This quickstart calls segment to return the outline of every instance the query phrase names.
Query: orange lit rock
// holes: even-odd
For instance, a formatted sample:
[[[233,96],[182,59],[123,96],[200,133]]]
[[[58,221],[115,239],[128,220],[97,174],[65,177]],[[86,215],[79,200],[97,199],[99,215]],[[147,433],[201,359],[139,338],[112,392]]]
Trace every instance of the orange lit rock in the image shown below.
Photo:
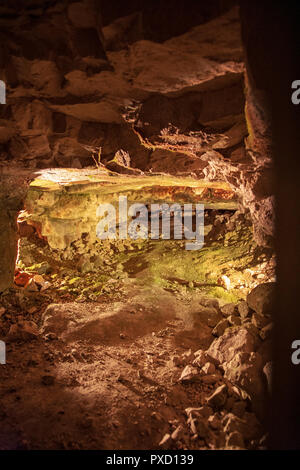
[[[20,272],[15,276],[15,280],[14,281],[17,286],[24,287],[27,285],[30,279],[30,275],[28,273],[22,272]]]

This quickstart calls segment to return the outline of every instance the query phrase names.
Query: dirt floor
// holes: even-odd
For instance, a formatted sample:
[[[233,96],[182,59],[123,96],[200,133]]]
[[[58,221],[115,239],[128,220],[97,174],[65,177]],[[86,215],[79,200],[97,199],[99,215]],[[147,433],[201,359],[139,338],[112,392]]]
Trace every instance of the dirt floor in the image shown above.
[[[173,365],[172,356],[181,354],[191,347],[195,350],[208,345],[212,338],[208,326],[201,332],[185,330],[185,323],[168,309],[167,298],[163,298],[159,306],[150,308],[134,301],[126,304],[121,313],[113,316],[109,323],[109,329],[105,324],[105,341],[97,341],[97,335],[103,333],[103,325],[87,323],[74,339],[44,341],[44,337],[28,342],[10,344],[7,351],[7,365],[1,368],[1,449],[25,448],[38,449],[156,449],[163,435],[171,430],[174,425],[185,422],[185,407],[200,405],[202,393],[197,385],[184,386],[175,382],[180,377],[180,369]],[[82,308],[88,316],[89,306],[81,304]],[[89,333],[89,329],[93,330],[93,339]]]
[[[185,280],[177,277],[176,269],[170,265],[169,255],[176,262],[176,255],[166,244],[162,254],[159,243],[140,252],[134,250],[120,262],[119,255],[96,273],[74,271],[74,267],[61,266],[55,270],[45,260],[30,269],[17,270],[16,281],[18,285],[1,295],[0,322],[0,334],[7,344],[7,365],[0,365],[0,449],[208,449],[230,447],[259,448],[263,432],[247,395],[226,380],[217,364],[209,363],[205,372],[186,380],[181,377],[185,366],[201,365],[196,351],[205,351],[214,340],[213,329],[223,317],[219,307],[238,296],[229,292],[222,286],[217,287],[224,292],[224,299],[212,300],[212,293],[204,283],[192,281],[187,268]],[[238,425],[250,430],[242,443],[228,440],[228,420],[233,412],[245,421]],[[221,407],[209,406],[209,396],[225,383],[227,396]],[[254,282],[266,265],[260,254],[254,267],[250,262]],[[157,271],[152,269],[163,259],[165,264],[159,271],[169,275],[168,281],[157,282]],[[241,287],[241,300],[244,295],[246,276]],[[21,285],[25,276],[31,281],[25,287]],[[48,253],[44,246],[40,246],[40,253]],[[149,251],[154,264],[150,267]],[[241,252],[236,257],[241,264]]]

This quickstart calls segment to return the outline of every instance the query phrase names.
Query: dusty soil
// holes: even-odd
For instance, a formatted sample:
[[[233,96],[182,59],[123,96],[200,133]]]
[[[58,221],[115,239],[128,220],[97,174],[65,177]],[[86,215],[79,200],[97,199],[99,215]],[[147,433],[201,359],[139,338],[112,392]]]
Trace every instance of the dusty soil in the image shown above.
[[[170,432],[176,425],[186,422],[185,407],[200,405],[203,394],[200,385],[184,385],[177,383],[181,369],[175,366],[171,359],[174,355],[183,353],[190,348],[194,350],[208,346],[213,339],[210,328],[203,324],[202,328],[190,330],[187,323],[191,318],[180,318],[172,294],[158,292],[157,305],[142,304],[136,295],[125,304],[119,302],[119,312],[109,318],[109,326],[87,319],[79,334],[71,334],[67,340],[55,339],[46,341],[43,336],[29,342],[10,342],[7,348],[7,364],[0,367],[1,383],[1,449],[26,448],[39,449],[156,449],[165,432]],[[89,305],[77,304],[88,317]],[[200,446],[189,442],[189,448]],[[178,443],[179,448],[185,447],[183,443]],[[105,337],[100,337],[105,328]]]
[[[207,349],[215,338],[212,334],[213,328],[223,318],[220,309],[212,310],[212,318],[203,303],[203,299],[214,297],[213,293],[222,293],[223,299],[219,297],[217,305],[238,301],[237,292],[244,296],[244,291],[260,282],[256,278],[266,272],[266,262],[248,251],[248,246],[240,236],[243,252],[234,238],[235,250],[222,242],[218,251],[209,251],[199,259],[183,250],[160,242],[119,255],[110,248],[104,256],[104,263],[98,272],[80,272],[66,262],[59,264],[57,259],[44,259],[48,249],[42,244],[35,247],[37,257],[44,256],[43,261],[25,268],[26,257],[33,253],[23,249],[22,273],[16,273],[19,284],[26,275],[37,281],[24,287],[19,285],[3,293],[0,299],[0,338],[7,342],[7,363],[0,366],[0,449],[203,449],[224,448],[228,435],[224,430],[226,418],[235,406],[238,415],[243,417],[244,423],[234,423],[233,430],[242,426],[251,429],[242,445],[249,449],[259,447],[263,431],[258,424],[250,399],[227,382],[220,367],[201,375],[201,380],[179,380],[186,365],[192,365],[195,351]],[[227,292],[224,287],[209,287],[205,285],[205,275],[196,269],[210,268],[230,275],[237,288]],[[225,384],[229,390],[227,400],[223,407],[214,410],[207,407],[207,399],[219,386]],[[205,407],[205,429],[196,433],[185,409]],[[25,322],[33,322],[28,331],[18,330],[12,335],[12,329]],[[166,434],[172,435],[165,444],[160,443]],[[213,417],[213,422],[208,424],[209,412]],[[232,260],[237,266],[235,271],[232,267]]]

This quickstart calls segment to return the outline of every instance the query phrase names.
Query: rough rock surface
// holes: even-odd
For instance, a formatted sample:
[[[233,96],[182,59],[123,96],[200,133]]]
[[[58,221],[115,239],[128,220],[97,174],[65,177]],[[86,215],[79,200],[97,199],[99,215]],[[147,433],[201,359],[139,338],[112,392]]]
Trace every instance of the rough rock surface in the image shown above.
[[[258,343],[257,339],[245,328],[233,327],[224,333],[223,335],[216,339],[214,341],[211,345],[208,350],[208,354],[212,357],[219,361],[220,364],[231,361],[238,353],[249,353],[254,352],[256,348]]]
[[[272,282],[273,283],[265,283],[259,285],[250,292],[247,297],[247,302],[250,308],[255,311],[259,315],[268,315],[272,314],[272,311],[274,304],[275,288],[276,284]]]
[[[238,352],[231,360],[221,364],[224,371],[224,376],[233,383],[238,385],[250,395],[255,411],[261,416],[263,415],[265,400],[265,384],[263,378],[262,370],[263,360],[260,354],[253,352],[249,353],[245,352]]]
[[[91,448],[127,448],[194,449],[262,448],[261,439],[263,433],[261,407],[267,391],[267,378],[270,360],[270,341],[261,337],[261,325],[255,326],[250,315],[244,318],[237,316],[239,301],[233,304],[234,318],[240,318],[242,325],[232,326],[221,313],[222,300],[206,295],[204,288],[181,284],[171,290],[147,284],[142,280],[150,266],[132,274],[130,264],[104,265],[97,271],[91,272],[78,271],[44,261],[33,265],[33,272],[18,272],[19,284],[15,294],[8,292],[1,296],[0,317],[0,332],[7,342],[8,362],[15,365],[14,376],[5,368],[0,368],[2,402],[6,415],[2,420],[1,434],[8,436],[1,440],[3,448],[12,448],[10,425],[13,421],[16,430],[22,425],[20,448]],[[227,323],[227,329],[214,339],[214,323],[220,318]],[[48,418],[35,411],[37,407],[37,396],[47,413],[54,417],[50,432]],[[110,250],[105,253],[106,261],[119,256]],[[22,408],[15,406],[14,396],[22,398]],[[71,438],[65,439],[66,428]],[[100,398],[95,401],[95,392]]]
[[[29,5],[16,12],[7,1],[0,12],[0,21],[3,28],[0,55],[2,67],[1,77],[7,84],[7,105],[1,106],[0,125],[0,163],[32,168],[65,167],[79,168],[112,161],[117,152],[122,151],[129,153],[131,167],[145,171],[179,174],[193,174],[200,178],[227,181],[237,193],[244,208],[250,211],[254,226],[255,239],[261,244],[269,244],[273,231],[272,175],[270,153],[256,152],[257,142],[252,135],[245,149],[245,138],[256,122],[256,105],[247,87],[247,126],[244,117],[244,66],[237,7],[214,19],[214,5],[203,7],[201,24],[187,31],[176,31],[172,37],[170,25],[158,28],[166,38],[159,42],[147,27],[143,30],[142,23],[148,24],[154,12],[149,11],[140,13],[118,7],[123,18],[114,18],[109,14],[103,29],[101,18],[107,14],[106,7],[99,8],[96,2],[79,1],[68,5],[54,1],[49,4],[39,4],[36,9]],[[187,23],[193,25],[190,18]]]

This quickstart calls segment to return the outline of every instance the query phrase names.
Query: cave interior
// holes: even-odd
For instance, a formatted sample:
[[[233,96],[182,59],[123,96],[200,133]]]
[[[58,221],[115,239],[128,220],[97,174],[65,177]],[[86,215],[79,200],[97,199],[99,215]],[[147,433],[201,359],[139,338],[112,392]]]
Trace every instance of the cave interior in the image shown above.
[[[174,450],[267,449],[272,376],[272,339],[276,282],[275,195],[276,185],[269,99],[263,79],[263,53],[253,54],[253,34],[264,44],[260,22],[269,2],[261,9],[252,2],[228,0],[199,1],[141,0],[100,2],[96,0],[2,1],[0,8],[0,78],[6,85],[6,102],[0,105],[0,339],[5,346],[6,358],[0,366],[0,450],[149,449]],[[196,205],[203,205],[204,245],[199,249],[187,249],[183,231],[176,240],[177,220],[171,209],[169,236],[163,237],[162,211],[158,218],[158,235],[151,238],[152,204],[192,208],[192,229],[197,231]],[[120,223],[113,238],[100,239],[96,230],[101,219],[97,208],[103,204],[115,205],[118,216],[120,196],[147,209],[147,235],[136,220],[142,209],[127,215],[126,225],[135,223],[137,237],[120,237]]]

